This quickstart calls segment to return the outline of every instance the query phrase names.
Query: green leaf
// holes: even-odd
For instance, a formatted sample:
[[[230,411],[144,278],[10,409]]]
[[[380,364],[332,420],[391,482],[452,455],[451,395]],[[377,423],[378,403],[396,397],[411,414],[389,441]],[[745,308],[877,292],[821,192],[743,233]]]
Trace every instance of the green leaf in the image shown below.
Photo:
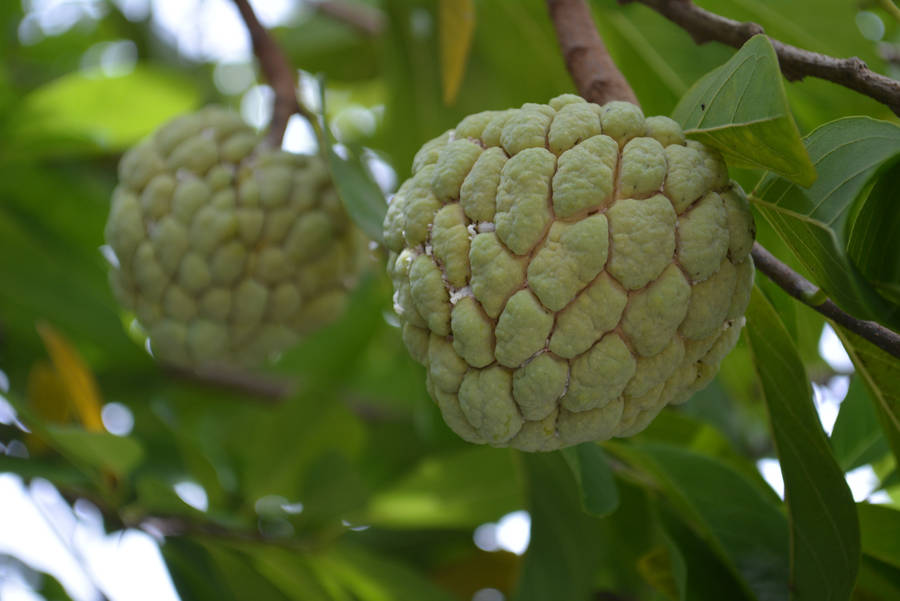
[[[880,428],[876,408],[871,401],[861,378],[855,375],[851,379],[847,395],[841,403],[839,412],[830,439],[831,446],[838,464],[845,472],[879,459],[889,450],[884,436]]]
[[[885,563],[864,554],[861,562],[859,574],[853,600],[858,601],[876,601],[900,599],[900,570],[891,565]]]
[[[360,158],[360,149],[344,145],[347,157],[343,158],[334,150],[334,144],[325,115],[326,111],[324,87],[324,83],[320,81],[322,110],[322,134],[320,142],[326,155],[335,186],[347,212],[354,221],[370,239],[383,245],[383,222],[387,207],[382,191],[374,181],[369,171]]]
[[[863,338],[839,326],[835,326],[835,331],[839,337],[864,383],[875,406],[881,428],[899,466],[900,464],[900,362],[894,357]]]
[[[755,206],[791,249],[812,280],[846,311],[860,318],[877,320],[896,328],[900,323],[900,309],[886,301],[866,279],[847,254],[846,247],[857,203],[868,194],[876,177],[896,160],[900,151],[900,126],[864,117],[850,117],[829,123],[817,129],[804,139],[819,176],[818,180],[807,190],[773,174],[766,175],[752,195]]]
[[[117,150],[132,144],[172,117],[194,109],[201,101],[195,82],[186,76],[146,66],[140,66],[126,75],[110,77],[94,72],[77,72],[66,75],[39,88],[25,97],[9,122],[17,124],[12,133],[16,158],[26,155],[55,156],[94,149]]]
[[[880,294],[896,304],[900,304],[900,255],[897,251],[895,245],[900,236],[900,211],[896,211],[896,200],[900,194],[900,167],[894,166],[879,177],[871,191],[862,203],[852,225],[848,242],[847,251],[854,263]]]
[[[798,600],[847,600],[853,589],[860,557],[859,529],[854,502],[841,470],[836,463],[812,402],[812,393],[806,372],[791,338],[772,306],[758,288],[754,288],[748,312],[748,338],[770,416],[774,440],[785,482],[785,499],[791,523],[791,598]]]
[[[465,70],[471,46],[472,38],[475,27],[475,9],[473,0],[439,0],[439,21],[441,53],[441,68],[444,104],[452,104],[456,97],[465,74]]]
[[[240,548],[251,556],[257,572],[263,575],[289,598],[298,601],[330,601],[333,597],[328,594],[314,571],[311,560],[304,555],[271,545],[241,545]]]
[[[524,501],[520,492],[511,450],[483,447],[472,447],[452,453],[425,457],[410,473],[395,484],[375,495],[364,520],[368,523],[393,528],[431,528],[474,527],[485,522],[494,521],[506,513],[521,508]]]
[[[681,123],[687,135],[719,150],[731,166],[751,168],[775,172],[803,186],[808,186],[816,180],[816,172],[802,143],[799,131],[791,115],[783,86],[777,57],[767,36],[757,35],[750,39],[728,62],[704,76],[687,92],[673,112],[673,118]]]
[[[857,507],[859,516],[860,534],[863,552],[884,562],[891,564],[896,568],[900,568],[900,511],[890,507],[860,503]]]
[[[108,470],[120,477],[125,476],[138,465],[143,456],[143,448],[134,438],[117,436],[107,432],[91,432],[75,426],[47,425],[43,431],[48,435],[50,444],[77,464],[90,466],[102,470]]]
[[[598,516],[605,516],[615,511],[619,503],[618,489],[612,472],[608,464],[608,459],[602,449],[596,443],[584,443],[574,447],[570,447],[561,451],[563,457],[569,466],[580,488],[583,507],[588,513]]]
[[[685,597],[685,591],[687,574],[684,559],[680,551],[667,535],[664,544],[654,548],[639,560],[638,569],[646,581],[672,601],[683,601]]]
[[[203,545],[217,569],[219,579],[230,591],[234,599],[240,600],[251,599],[255,601],[286,601],[289,597],[284,594],[260,573],[245,555],[232,550],[223,545],[205,541]]]
[[[528,550],[524,558],[521,575],[513,599],[517,601],[545,601],[549,599],[564,599],[568,601],[587,601],[592,589],[592,582],[603,540],[600,535],[599,521],[582,510],[580,493],[574,479],[560,454],[522,453],[521,457],[525,468],[531,518],[531,536]]]
[[[788,600],[788,566],[789,560],[787,522],[778,504],[771,496],[760,491],[743,475],[717,459],[668,445],[607,443],[609,449],[659,482],[667,497],[687,522],[695,525],[701,537],[705,538],[743,587],[744,597],[774,600]],[[689,569],[688,582],[693,578]]]
[[[321,575],[327,574],[350,594],[347,598],[362,601],[390,601],[406,599],[420,601],[454,601],[454,596],[432,584],[419,573],[399,562],[375,554],[361,546],[342,544],[335,546],[323,553],[313,556],[316,571]]]
[[[732,568],[726,567],[717,552],[709,542],[699,537],[684,520],[679,518],[674,512],[663,507],[660,513],[661,520],[664,526],[666,543],[670,550],[670,561],[679,596],[679,601],[720,601],[724,599],[731,601],[750,601],[751,595]],[[683,568],[684,575],[680,574]]]

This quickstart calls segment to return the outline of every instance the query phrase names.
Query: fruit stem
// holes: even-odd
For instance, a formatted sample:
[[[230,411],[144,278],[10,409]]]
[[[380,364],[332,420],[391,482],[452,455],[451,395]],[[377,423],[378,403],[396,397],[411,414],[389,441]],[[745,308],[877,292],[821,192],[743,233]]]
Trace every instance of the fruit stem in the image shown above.
[[[273,89],[275,96],[272,118],[266,140],[275,148],[281,147],[282,140],[290,117],[294,114],[299,114],[307,120],[318,134],[320,128],[317,116],[298,99],[296,71],[292,68],[282,49],[257,18],[248,0],[233,0],[249,32],[254,53],[267,80]]]
[[[555,27],[563,58],[581,96],[590,101],[601,105],[614,100],[627,101],[640,106],[636,96],[626,79],[614,62],[594,25],[592,14],[585,0],[547,0],[548,11]]]

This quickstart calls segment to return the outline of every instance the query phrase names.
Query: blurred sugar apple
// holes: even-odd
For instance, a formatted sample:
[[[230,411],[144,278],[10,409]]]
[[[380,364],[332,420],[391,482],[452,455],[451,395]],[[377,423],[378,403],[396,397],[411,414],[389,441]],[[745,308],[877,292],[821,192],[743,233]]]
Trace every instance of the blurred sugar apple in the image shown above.
[[[341,310],[360,264],[365,242],[344,211],[323,162],[317,157],[293,154],[260,146],[260,136],[234,113],[215,106],[173,120],[124,155],[119,166],[119,178],[106,228],[106,240],[117,258],[111,272],[111,283],[118,300],[134,313],[149,338],[154,355],[168,362],[190,365],[210,363],[255,364],[293,344],[301,335],[334,318]]]
[[[665,117],[644,117],[638,107],[621,101],[599,106],[565,94],[545,105],[527,104],[520,109],[482,112],[465,118],[458,126],[424,145],[413,161],[413,176],[402,185],[390,204],[383,226],[404,342],[415,359],[427,366],[427,386],[449,426],[467,441],[544,452],[582,442],[638,433],[668,404],[682,402],[710,381],[739,336],[755,270],[749,254],[754,237],[754,223],[742,190],[730,180],[719,153],[685,138],[677,123]]]

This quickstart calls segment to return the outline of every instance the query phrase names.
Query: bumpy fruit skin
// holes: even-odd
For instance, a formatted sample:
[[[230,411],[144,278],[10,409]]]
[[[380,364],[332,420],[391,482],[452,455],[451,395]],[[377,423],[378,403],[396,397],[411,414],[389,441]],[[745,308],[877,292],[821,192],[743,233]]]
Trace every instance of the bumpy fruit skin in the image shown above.
[[[545,105],[527,104],[520,109],[471,114],[456,127],[424,145],[413,161],[413,176],[402,185],[390,204],[383,226],[403,339],[413,357],[427,367],[427,387],[449,426],[467,441],[545,452],[582,442],[638,433],[668,404],[682,402],[709,383],[740,334],[753,280],[753,265],[749,253],[754,237],[754,223],[742,190],[730,180],[719,153],[685,138],[677,123],[665,117],[644,117],[638,107],[621,101],[599,106],[566,94]]]
[[[119,166],[119,185],[115,188],[105,236],[118,261],[110,271],[111,286],[122,305],[133,312],[149,338],[152,351],[159,359],[180,364],[257,364],[294,343],[298,337],[339,315],[360,266],[365,242],[344,211],[321,159],[261,147],[259,135],[235,114],[222,108],[211,107],[173,120],[124,155]]]

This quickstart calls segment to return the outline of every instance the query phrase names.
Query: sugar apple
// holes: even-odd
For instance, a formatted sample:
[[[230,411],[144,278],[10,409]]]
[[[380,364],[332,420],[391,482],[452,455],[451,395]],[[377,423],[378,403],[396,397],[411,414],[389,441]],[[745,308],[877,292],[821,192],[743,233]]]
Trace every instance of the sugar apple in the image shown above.
[[[365,242],[344,211],[322,159],[269,149],[260,144],[260,136],[234,113],[219,107],[212,107],[172,120],[123,156],[105,234],[115,256],[110,274],[112,289],[122,305],[135,313],[157,358],[177,364],[254,364],[294,343],[298,337],[337,316],[360,265]]]
[[[632,435],[644,428],[666,404],[682,402],[710,381],[739,336],[753,280],[753,264],[749,254],[754,237],[754,222],[742,190],[730,180],[719,153],[685,137],[678,125],[668,117],[644,117],[639,107],[621,101],[599,106],[565,94],[545,104],[525,104],[519,109],[477,113],[423,146],[414,158],[412,174],[392,199],[383,224],[403,341],[415,359],[427,367],[427,387],[449,426],[467,441],[545,452],[590,440]]]

